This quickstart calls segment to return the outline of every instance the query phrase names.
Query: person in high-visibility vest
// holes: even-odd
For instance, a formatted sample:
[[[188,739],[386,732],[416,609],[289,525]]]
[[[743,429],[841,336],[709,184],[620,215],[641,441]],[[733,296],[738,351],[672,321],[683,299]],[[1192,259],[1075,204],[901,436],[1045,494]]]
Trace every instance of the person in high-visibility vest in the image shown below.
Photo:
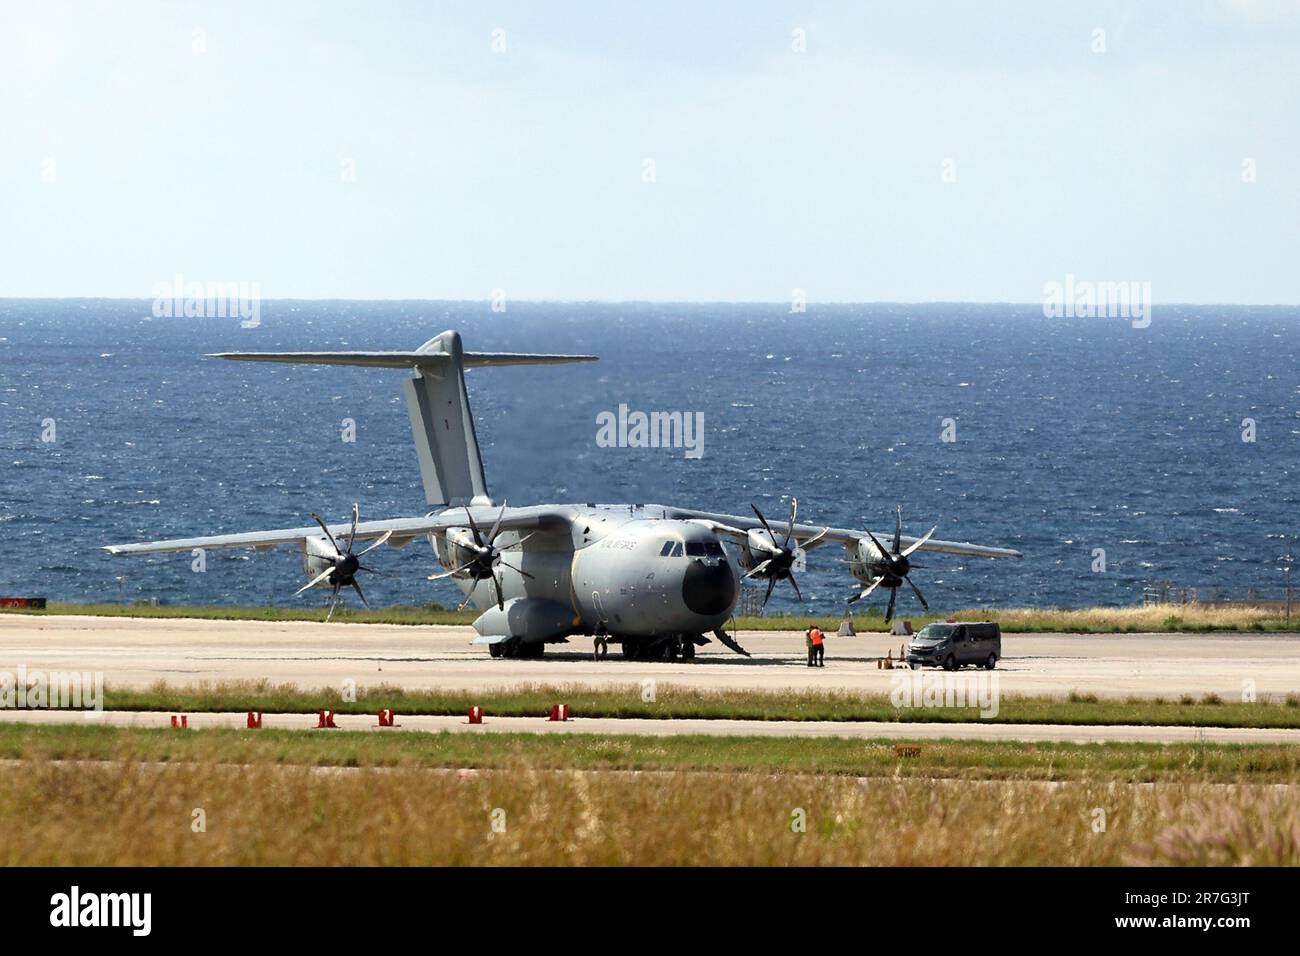
[[[809,630],[810,652],[810,666],[824,667],[824,636],[819,627],[815,625]]]

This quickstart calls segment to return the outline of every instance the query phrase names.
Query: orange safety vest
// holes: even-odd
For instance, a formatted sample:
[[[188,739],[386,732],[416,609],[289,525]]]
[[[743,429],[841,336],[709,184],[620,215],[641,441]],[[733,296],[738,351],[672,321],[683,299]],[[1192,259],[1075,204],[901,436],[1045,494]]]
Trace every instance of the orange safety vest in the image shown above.
[[[812,642],[815,646],[821,645],[823,642],[823,635],[819,628],[813,628],[810,635]]]

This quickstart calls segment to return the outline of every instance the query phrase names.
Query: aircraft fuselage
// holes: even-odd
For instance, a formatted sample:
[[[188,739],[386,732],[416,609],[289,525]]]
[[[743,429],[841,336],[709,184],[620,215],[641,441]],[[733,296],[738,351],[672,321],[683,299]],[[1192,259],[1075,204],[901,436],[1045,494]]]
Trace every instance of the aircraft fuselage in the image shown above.
[[[628,506],[574,506],[566,523],[534,532],[501,532],[498,541],[510,566],[497,565],[504,610],[498,609],[496,588],[489,576],[478,576],[472,568],[450,577],[484,614],[475,625],[485,637],[507,635],[530,642],[562,639],[566,634],[606,634],[616,638],[706,634],[725,625],[739,597],[739,573],[715,532],[700,522],[668,519]],[[445,533],[430,535],[438,561],[446,571],[469,564],[463,529],[454,528]],[[520,549],[508,550],[522,538],[528,538]]]

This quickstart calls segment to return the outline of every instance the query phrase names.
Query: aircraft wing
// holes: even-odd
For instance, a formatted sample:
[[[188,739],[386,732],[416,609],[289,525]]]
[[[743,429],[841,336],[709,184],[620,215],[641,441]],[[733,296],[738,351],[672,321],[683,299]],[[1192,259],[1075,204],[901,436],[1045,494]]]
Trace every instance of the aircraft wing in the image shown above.
[[[681,520],[695,520],[709,525],[715,532],[728,535],[742,541],[749,530],[762,528],[762,524],[755,516],[731,515],[660,506],[666,518]],[[918,550],[974,557],[1020,559],[1024,556],[1017,550],[930,538]],[[865,530],[845,529],[797,522],[794,526],[794,537],[802,542],[826,531],[826,535],[811,545],[812,550],[830,542],[850,544],[869,535]],[[769,518],[773,530],[780,536],[788,526],[787,522]],[[893,532],[872,532],[882,544],[892,544]],[[919,540],[916,536],[902,535],[901,546],[905,548]]]
[[[468,525],[467,512],[472,512],[474,520],[484,531],[492,526],[500,514],[502,530],[544,529],[567,520],[568,514],[561,509],[539,507],[513,508],[478,506],[470,509],[462,508],[449,509],[435,515],[358,522],[355,540],[360,541],[375,539],[390,531],[389,546],[400,547],[421,536]],[[227,548],[252,548],[263,550],[282,545],[301,546],[306,538],[323,536],[320,527],[313,524],[303,527],[106,546],[102,549],[114,555],[133,555]],[[352,526],[349,521],[329,525],[329,531],[336,539],[346,537]]]

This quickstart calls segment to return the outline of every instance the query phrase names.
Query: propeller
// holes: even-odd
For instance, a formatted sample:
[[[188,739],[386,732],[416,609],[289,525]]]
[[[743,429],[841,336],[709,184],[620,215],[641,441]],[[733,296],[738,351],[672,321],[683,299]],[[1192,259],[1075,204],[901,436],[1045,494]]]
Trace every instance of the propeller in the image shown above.
[[[849,604],[868,598],[880,585],[891,590],[885,616],[885,623],[891,622],[894,613],[898,588],[905,582],[910,587],[924,609],[928,610],[928,603],[919,589],[910,579],[909,574],[914,567],[908,557],[930,539],[937,529],[936,525],[905,549],[901,548],[902,527],[901,520],[901,505],[896,510],[896,526],[892,543],[892,550],[885,547],[872,532],[867,531],[868,536],[877,549],[878,555],[868,563],[874,574],[868,585],[859,593],[849,599]]]
[[[341,588],[345,586],[351,586],[368,609],[369,604],[356,578],[357,572],[378,573],[373,569],[362,565],[359,558],[385,543],[392,535],[392,530],[387,531],[361,552],[355,554],[353,549],[359,517],[359,506],[354,502],[350,530],[348,534],[346,548],[341,547],[319,515],[313,512],[311,516],[321,528],[334,551],[334,555],[325,557],[331,564],[324,571],[294,593],[298,595],[319,584],[328,583],[333,585],[326,622],[330,621],[337,605]]]
[[[804,600],[798,585],[791,572],[800,544],[794,536],[798,502],[792,497],[788,524],[782,545],[776,545],[777,536],[764,516],[752,502],[751,507],[768,535],[767,539],[759,537],[748,538],[748,545],[752,548],[756,547],[767,556],[746,573],[745,578],[763,577],[767,579],[768,583],[762,606],[766,607],[777,581],[784,579],[789,581],[800,601]],[[802,543],[805,549],[823,538],[828,533],[829,527],[824,529]]]
[[[485,538],[480,530],[470,510],[466,508],[466,514],[473,538],[472,542],[458,541],[458,546],[471,552],[469,560],[461,566],[445,572],[428,576],[430,580],[436,580],[467,572],[476,582],[490,578],[493,584],[499,610],[504,608],[504,597],[501,579],[497,572],[498,567],[504,567],[514,571],[524,577],[533,580],[534,576],[504,559],[503,553],[520,547],[537,532],[531,532],[505,548],[498,547],[495,542],[500,532],[503,519],[508,505],[504,500],[498,516]],[[472,587],[457,610],[463,610],[468,604],[473,593]]]

